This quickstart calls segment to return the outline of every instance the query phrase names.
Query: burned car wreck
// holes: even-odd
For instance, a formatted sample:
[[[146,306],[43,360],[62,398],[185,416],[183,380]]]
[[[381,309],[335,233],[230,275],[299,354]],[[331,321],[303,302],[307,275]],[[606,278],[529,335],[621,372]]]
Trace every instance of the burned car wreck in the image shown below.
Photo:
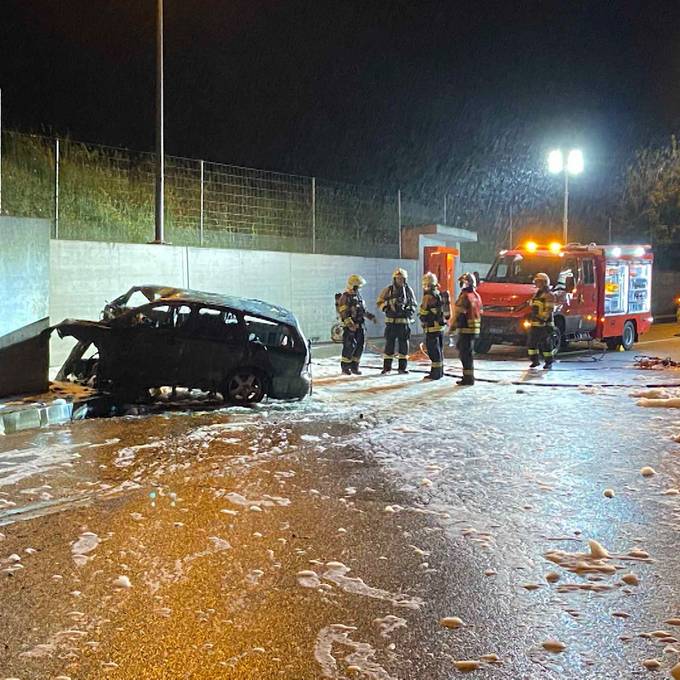
[[[66,320],[54,327],[61,337],[73,337],[78,341],[57,376],[57,380],[69,380],[88,385],[130,402],[148,396],[150,389],[164,387],[195,389],[222,394],[224,400],[237,404],[253,404],[267,396],[278,399],[302,399],[309,393],[311,386],[311,358],[309,346],[294,315],[286,309],[262,301],[161,286],[136,286],[104,307],[101,321]]]

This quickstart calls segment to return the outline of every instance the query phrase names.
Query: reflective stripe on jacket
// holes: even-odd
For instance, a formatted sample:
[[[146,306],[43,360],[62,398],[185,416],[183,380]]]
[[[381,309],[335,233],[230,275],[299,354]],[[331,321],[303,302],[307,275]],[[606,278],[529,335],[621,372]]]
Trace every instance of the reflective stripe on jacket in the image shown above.
[[[479,335],[481,327],[482,301],[478,293],[472,288],[463,288],[456,301],[454,310],[456,325],[460,333]]]
[[[441,331],[445,326],[442,298],[439,292],[436,288],[430,288],[423,296],[419,309],[419,318],[426,333],[433,333]]]
[[[554,321],[555,295],[547,288],[542,288],[535,293],[530,302],[531,311],[529,319],[533,327],[552,326]]]
[[[351,329],[364,325],[365,322],[366,312],[364,301],[360,294],[354,290],[350,291],[347,290],[342,293],[338,303],[338,309],[343,325]]]
[[[414,292],[406,282],[403,287],[392,284],[381,291],[376,303],[378,308],[384,312],[386,316],[386,322],[408,323],[412,319],[416,305]],[[406,321],[395,321],[393,320],[403,319]]]

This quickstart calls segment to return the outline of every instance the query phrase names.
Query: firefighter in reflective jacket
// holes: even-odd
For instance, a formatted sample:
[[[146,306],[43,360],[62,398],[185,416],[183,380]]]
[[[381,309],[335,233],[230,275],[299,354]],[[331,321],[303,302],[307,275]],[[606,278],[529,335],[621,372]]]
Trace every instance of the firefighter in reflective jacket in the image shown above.
[[[529,319],[531,324],[528,336],[528,355],[531,360],[530,368],[538,367],[540,363],[539,354],[543,355],[545,369],[550,369],[553,363],[552,332],[554,325],[554,317],[555,297],[550,288],[550,280],[548,275],[544,273],[537,273],[534,278],[534,284],[538,289],[530,301],[531,311]]]
[[[437,278],[434,273],[428,272],[422,277],[423,296],[419,310],[419,316],[425,335],[426,350],[431,363],[429,375],[425,376],[424,380],[439,380],[443,375],[443,331],[445,327],[445,316],[444,301],[439,290]]]
[[[392,283],[381,292],[377,301],[377,307],[385,313],[385,342],[383,374],[389,373],[392,368],[393,358],[398,358],[398,372],[403,374],[408,373],[407,366],[409,346],[410,328],[416,309],[415,294],[407,282],[407,272],[401,268],[394,270]],[[395,355],[395,346],[398,351]]]
[[[463,385],[474,385],[474,369],[473,350],[475,339],[479,336],[481,324],[482,302],[480,297],[476,290],[476,281],[474,275],[470,273],[464,273],[458,280],[461,287],[461,291],[455,303],[454,318],[458,334],[457,347],[463,368],[463,378],[456,384]]]
[[[348,277],[346,290],[342,293],[338,301],[338,310],[343,326],[343,344],[341,358],[341,368],[343,373],[361,375],[359,364],[365,346],[365,319],[375,320],[375,316],[366,311],[364,301],[359,290],[366,284],[365,279],[359,275],[354,274]]]

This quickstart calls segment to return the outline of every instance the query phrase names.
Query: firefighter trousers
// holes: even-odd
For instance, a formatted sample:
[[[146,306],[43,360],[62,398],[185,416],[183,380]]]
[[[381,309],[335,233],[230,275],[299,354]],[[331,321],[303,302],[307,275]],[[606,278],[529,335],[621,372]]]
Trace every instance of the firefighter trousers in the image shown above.
[[[341,369],[346,373],[358,369],[359,363],[364,350],[365,342],[365,331],[363,326],[360,326],[354,330],[345,327],[343,331],[343,344],[341,356]]]
[[[528,349],[528,355],[533,363],[537,363],[541,355],[547,364],[551,364],[553,360],[553,351],[551,339],[552,337],[552,326],[532,326],[529,331],[527,343]]]
[[[473,349],[476,335],[472,333],[464,333],[459,331],[456,345],[463,368],[463,376],[462,383],[471,385],[474,384],[474,368]]]
[[[426,342],[426,351],[431,362],[429,378],[433,379],[440,379],[443,375],[443,331],[427,332],[425,340]]]
[[[393,358],[397,358],[399,371],[406,371],[409,348],[410,326],[406,323],[386,323],[385,334],[384,365],[383,370],[388,371],[392,369]],[[398,352],[395,354],[395,347]]]

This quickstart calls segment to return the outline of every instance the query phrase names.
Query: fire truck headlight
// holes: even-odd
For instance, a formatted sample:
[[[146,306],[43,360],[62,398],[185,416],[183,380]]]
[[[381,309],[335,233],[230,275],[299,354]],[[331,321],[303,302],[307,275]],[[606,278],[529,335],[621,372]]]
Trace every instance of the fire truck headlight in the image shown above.
[[[526,329],[530,328],[531,326],[531,322],[527,320],[525,320],[522,324],[522,326]]]

